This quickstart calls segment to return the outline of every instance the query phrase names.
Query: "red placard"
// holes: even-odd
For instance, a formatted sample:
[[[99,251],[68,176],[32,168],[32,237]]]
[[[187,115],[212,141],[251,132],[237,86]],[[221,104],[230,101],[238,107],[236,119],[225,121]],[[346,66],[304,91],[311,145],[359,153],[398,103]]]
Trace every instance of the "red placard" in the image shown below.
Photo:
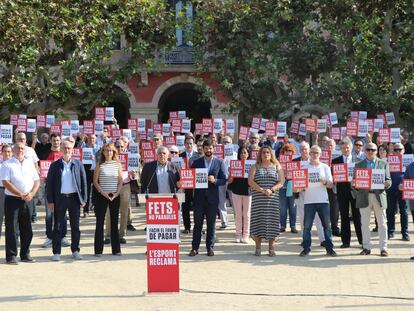
[[[253,117],[252,119],[251,128],[256,129],[260,129],[260,126],[262,118],[258,117]]]
[[[387,123],[386,117],[385,113],[381,113],[383,114],[378,114],[377,117],[377,119],[381,119],[383,120],[383,124],[386,125]]]
[[[308,170],[306,169],[297,169],[292,171],[292,184],[293,188],[307,188],[308,186]]]
[[[61,120],[60,123],[62,125],[70,126],[70,120]]]
[[[259,150],[251,150],[250,153],[250,159],[253,160],[257,160]]]
[[[10,114],[10,119],[9,124],[11,125],[13,125],[17,126],[18,124],[19,115],[17,114]]]
[[[347,136],[357,136],[358,134],[358,121],[347,121],[346,128],[346,132]]]
[[[128,172],[128,154],[126,153],[120,153],[119,155],[118,153],[118,157],[121,163],[122,171],[127,172]]]
[[[128,119],[128,129],[131,129],[131,131],[137,131],[138,129],[138,121],[135,117],[135,119]]]
[[[83,126],[82,130],[84,135],[90,135],[94,134],[94,121],[92,120],[84,120],[83,122]]]
[[[39,115],[39,113],[36,117],[36,124],[37,128],[45,128],[46,126],[46,115]]]
[[[286,163],[286,174],[285,178],[288,180],[292,180],[293,176],[293,170],[299,170],[300,168],[300,161],[291,161]]]
[[[291,125],[290,132],[293,134],[298,134],[299,132],[299,121],[293,121]]]
[[[306,131],[308,132],[312,132],[312,133],[316,131],[317,127],[317,119],[308,118],[307,117],[305,121]]]
[[[202,135],[203,133],[203,124],[201,123],[195,123],[195,133],[193,134],[198,135]]]
[[[190,169],[181,169],[180,172],[180,184],[181,188],[186,189],[194,189],[196,188],[195,169]]]
[[[178,119],[178,111],[170,111],[169,113],[169,117],[170,121]]]
[[[355,188],[362,189],[370,189],[371,187],[371,182],[372,170],[367,168],[355,168],[354,171]]]
[[[153,133],[154,135],[158,134],[162,134],[162,124],[156,123],[154,123],[153,126]]]
[[[17,127],[17,131],[22,132],[26,132],[27,130],[27,119],[25,118],[18,118]]]
[[[106,111],[105,107],[95,107],[95,117],[94,119],[96,120],[105,121]]]
[[[54,124],[50,125],[50,133],[53,134],[53,133],[61,135],[61,125],[59,124]]]
[[[341,128],[339,127],[333,127],[329,130],[331,130],[331,138],[337,141],[341,140]]]
[[[53,162],[52,160],[40,160],[39,166],[40,170],[40,178],[42,179],[46,179],[47,177],[50,166]]]
[[[78,160],[82,161],[82,148],[73,148],[72,154],[72,158],[74,159],[78,159]]]
[[[164,145],[168,147],[169,149],[172,146],[176,145],[176,137],[174,136],[165,136],[164,139]]]
[[[140,150],[152,150],[154,149],[154,145],[152,141],[147,141],[141,140],[140,143]]]
[[[267,136],[276,136],[277,134],[277,121],[267,121],[265,124],[265,132]]]
[[[141,153],[142,158],[144,163],[152,162],[152,161],[156,160],[156,155],[155,150],[151,149],[153,150],[142,150]]]
[[[202,121],[202,129],[203,133],[212,133],[213,131],[213,127],[214,123],[212,118],[203,118]]]
[[[111,137],[113,140],[114,141],[122,136],[122,130],[120,129],[114,129],[114,127],[111,131]]]
[[[292,160],[292,155],[282,154],[280,154],[279,157],[279,161],[283,170],[284,170],[285,176],[286,174],[286,164],[287,162],[291,162]]]
[[[244,178],[244,161],[242,160],[231,160],[230,163],[230,175],[234,178]]]
[[[330,150],[322,150],[321,152],[320,161],[325,164],[329,166],[331,166],[332,155],[332,151]]]
[[[400,154],[398,155],[388,155],[387,157],[387,161],[389,164],[389,168],[390,172],[402,172],[403,166],[402,159],[402,155]]]
[[[403,187],[402,198],[404,200],[414,200],[414,179],[403,179],[402,183]]]
[[[339,164],[333,164],[332,167],[333,182],[336,183],[344,182],[348,182],[348,168],[346,163],[341,163]]]
[[[214,148],[214,155],[218,158],[223,160],[224,158],[224,145],[220,145],[222,144],[218,145],[215,145]]]
[[[378,139],[380,143],[389,143],[391,139],[391,129],[387,128],[381,128],[377,131],[379,131]]]
[[[238,139],[243,141],[248,139],[249,132],[249,128],[245,126],[240,126]]]
[[[173,132],[177,133],[181,133],[182,129],[182,120],[180,119],[176,119],[172,120],[172,125],[171,127]]]

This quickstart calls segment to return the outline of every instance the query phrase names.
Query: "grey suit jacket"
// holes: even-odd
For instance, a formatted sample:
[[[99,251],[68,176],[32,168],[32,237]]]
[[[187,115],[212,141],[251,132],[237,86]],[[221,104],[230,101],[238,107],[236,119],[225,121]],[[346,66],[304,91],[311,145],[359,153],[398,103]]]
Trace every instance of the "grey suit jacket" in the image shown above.
[[[387,162],[383,161],[376,157],[375,164],[375,169],[385,169],[385,181],[389,181],[389,186],[382,190],[374,190],[376,197],[380,204],[382,208],[387,208],[387,196],[385,190],[390,188],[392,183],[389,169],[389,165]],[[369,203],[368,198],[370,191],[366,189],[356,189],[356,208],[364,208],[368,207]],[[368,161],[365,159],[355,164],[355,168],[367,168]]]

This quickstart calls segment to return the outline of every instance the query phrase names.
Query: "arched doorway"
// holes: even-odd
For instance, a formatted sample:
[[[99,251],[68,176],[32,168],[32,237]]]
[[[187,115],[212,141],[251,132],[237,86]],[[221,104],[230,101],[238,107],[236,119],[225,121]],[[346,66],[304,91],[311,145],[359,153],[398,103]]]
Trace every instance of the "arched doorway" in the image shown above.
[[[116,118],[120,128],[124,129],[128,128],[128,119],[131,117],[130,112],[130,101],[127,94],[121,89],[117,87],[115,87],[114,94],[113,98],[111,102],[108,106],[110,107],[114,107],[115,118]]]
[[[195,124],[202,122],[202,118],[211,118],[211,104],[210,100],[204,98],[202,92],[197,89],[195,84],[189,83],[180,83],[172,86],[164,92],[159,101],[159,122],[167,122],[169,116],[169,112],[174,111],[180,111],[185,110],[187,118],[193,119],[192,126],[192,130],[194,130]]]

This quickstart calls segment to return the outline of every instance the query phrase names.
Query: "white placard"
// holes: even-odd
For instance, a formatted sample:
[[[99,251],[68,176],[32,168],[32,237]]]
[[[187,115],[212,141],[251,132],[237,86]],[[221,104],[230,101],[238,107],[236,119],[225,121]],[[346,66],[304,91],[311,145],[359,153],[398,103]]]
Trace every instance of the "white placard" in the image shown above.
[[[385,113],[386,121],[388,125],[392,125],[396,123],[395,118],[395,116],[393,112],[388,112],[390,113]]]
[[[72,136],[77,136],[79,133],[80,132],[79,127],[79,120],[71,120],[70,123],[71,128],[70,132]]]
[[[414,163],[414,155],[412,154],[403,154],[402,156],[403,168],[403,172],[405,172],[408,165],[410,165],[413,161]]]
[[[224,158],[226,161],[235,160],[237,159],[237,154],[235,154],[233,144],[227,144],[225,145],[224,146]]]
[[[400,128],[391,128],[390,131],[390,142],[393,143],[399,143],[401,142],[400,133],[401,133]]]
[[[264,131],[265,129],[265,125],[267,121],[270,121],[267,119],[262,118],[260,124],[260,130]]]
[[[184,158],[177,156],[172,158],[171,159],[171,163],[173,163],[175,167],[179,170],[183,168],[185,168]]]
[[[358,124],[358,135],[356,136],[361,137],[365,137],[368,133],[368,123],[363,121],[359,121]]]
[[[138,122],[137,131],[141,133],[141,132],[145,132],[146,128],[146,119],[144,118],[138,118]]]
[[[170,136],[170,133],[171,127],[170,123],[163,123],[162,126],[162,136]]]
[[[248,175],[251,168],[256,162],[256,160],[245,160],[244,167],[244,178],[248,178]]]
[[[185,148],[185,135],[177,135],[176,138],[176,144],[178,149],[180,150],[184,150]]]
[[[384,189],[385,175],[385,170],[383,169],[372,169],[371,185],[371,189],[380,190]]]
[[[359,111],[359,120],[366,120],[367,118],[367,111]]]
[[[132,139],[132,130],[130,129],[122,129],[122,135],[128,138],[129,140]]]
[[[71,136],[71,126],[67,124],[62,124],[61,127],[61,132],[62,140],[67,137]]]
[[[46,115],[46,128],[50,128],[50,125],[55,124],[55,116],[53,115]]]
[[[137,143],[130,143],[129,146],[129,152],[132,154],[138,154],[139,152],[139,144]]]
[[[226,133],[230,134],[234,134],[235,132],[235,123],[234,119],[226,119]]]
[[[277,137],[284,137],[286,135],[287,131],[287,123],[283,121],[277,121]]]
[[[105,107],[105,121],[113,121],[114,115],[114,107]]]
[[[103,134],[104,122],[105,121],[99,120],[95,120],[94,123],[94,131],[95,135],[101,136]]]
[[[27,119],[27,132],[34,133],[36,130],[36,119]]]
[[[82,163],[85,164],[91,164],[92,166],[94,159],[93,148],[82,148]]]
[[[331,125],[335,125],[338,124],[338,120],[337,113],[335,112],[331,112],[333,113],[329,113],[329,116]]]
[[[325,133],[327,130],[328,123],[326,119],[318,119],[317,122],[317,132],[320,133]]]
[[[299,126],[299,130],[298,135],[302,136],[306,136],[306,124],[302,123]]]
[[[130,153],[129,151],[128,156],[128,171],[135,171],[139,169],[140,163],[140,155],[136,153]]]
[[[189,133],[191,130],[191,119],[182,119],[182,124],[181,133]]]
[[[214,133],[219,133],[223,131],[223,119],[219,118],[214,118],[213,134]]]
[[[207,189],[208,187],[208,170],[205,168],[197,168],[195,171],[195,183],[196,189]]]
[[[7,124],[4,124],[0,125],[0,142],[3,144],[12,144],[13,142],[13,125]]]
[[[374,119],[374,132],[378,132],[380,128],[383,128],[384,124],[384,120],[382,119]]]
[[[186,111],[178,111],[178,119],[186,119]]]

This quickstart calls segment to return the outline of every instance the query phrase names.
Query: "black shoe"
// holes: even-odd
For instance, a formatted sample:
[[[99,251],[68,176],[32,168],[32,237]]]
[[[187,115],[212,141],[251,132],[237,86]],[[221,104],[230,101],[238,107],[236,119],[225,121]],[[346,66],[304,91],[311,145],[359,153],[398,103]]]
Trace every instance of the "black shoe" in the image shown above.
[[[104,243],[105,244],[110,244],[110,239],[109,238],[105,238]]]
[[[340,237],[341,236],[341,232],[337,230],[336,230],[332,232],[332,235],[335,236]]]
[[[298,233],[298,230],[294,227],[291,228],[291,233],[296,233],[294,234]]]
[[[211,249],[207,251],[207,256],[211,256],[210,257],[214,256],[214,252],[213,249]]]
[[[181,232],[184,234],[188,234],[191,233],[191,230],[189,229],[185,229]]]
[[[403,236],[402,239],[404,241],[410,241],[410,237],[407,235],[405,236]]]
[[[120,243],[121,244],[126,244],[127,242],[125,238],[121,238],[119,239]]]
[[[414,256],[410,258],[410,260],[414,260]]]
[[[372,231],[373,232],[378,232],[378,227],[374,227]]]
[[[350,246],[350,244],[342,244],[340,247],[342,249],[351,247]]]
[[[225,230],[228,226],[229,225],[221,225],[220,228],[221,230]]]
[[[32,219],[31,221],[32,223],[36,223],[37,221],[37,219]]]
[[[280,232],[285,232],[286,230],[286,228],[285,227],[281,227],[280,230]]]
[[[365,249],[363,249],[360,253],[360,255],[370,255],[371,254],[371,250]]]
[[[309,255],[310,251],[306,251],[304,249],[299,255],[300,257],[304,257]]]
[[[193,257],[197,255],[198,255],[198,251],[193,249],[192,249],[189,254],[188,256]]]
[[[326,248],[326,242],[324,241],[320,243],[320,246]]]
[[[332,249],[328,250],[327,250],[326,254],[327,256],[336,257],[337,255],[337,253]]]
[[[33,263],[36,262],[31,256],[27,256],[27,257],[21,259],[21,262],[29,263]]]
[[[388,233],[388,239],[390,239],[394,238],[394,233]]]
[[[5,261],[8,263],[6,264],[14,265],[18,265],[18,262],[15,256],[12,256],[9,260]]]
[[[136,231],[136,229],[132,224],[128,224],[127,226],[127,230],[130,231]]]

